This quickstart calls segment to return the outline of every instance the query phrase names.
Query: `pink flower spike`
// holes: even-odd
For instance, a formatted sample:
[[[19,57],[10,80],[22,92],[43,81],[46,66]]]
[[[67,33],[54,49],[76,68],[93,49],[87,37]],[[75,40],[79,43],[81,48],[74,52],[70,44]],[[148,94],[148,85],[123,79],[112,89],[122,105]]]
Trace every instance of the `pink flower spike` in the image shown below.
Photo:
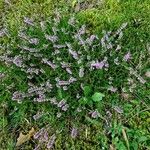
[[[50,138],[48,143],[47,146],[48,149],[52,148],[55,142],[56,137],[54,133]]]
[[[93,63],[92,62],[91,67],[95,67],[97,69],[102,69],[104,66],[105,65],[103,61],[97,63]]]
[[[58,81],[58,85],[61,86],[65,86],[70,84],[70,82],[69,81],[65,81],[61,80],[63,81]]]
[[[91,113],[91,117],[94,118],[98,118],[100,115],[98,111],[96,110],[92,112]]]
[[[117,88],[115,88],[112,86],[108,88],[108,90],[115,93],[117,90]]]
[[[124,56],[123,60],[125,61],[129,61],[131,58],[131,53],[129,52]]]
[[[77,129],[76,128],[72,128],[71,132],[71,136],[72,138],[76,138],[77,134]]]

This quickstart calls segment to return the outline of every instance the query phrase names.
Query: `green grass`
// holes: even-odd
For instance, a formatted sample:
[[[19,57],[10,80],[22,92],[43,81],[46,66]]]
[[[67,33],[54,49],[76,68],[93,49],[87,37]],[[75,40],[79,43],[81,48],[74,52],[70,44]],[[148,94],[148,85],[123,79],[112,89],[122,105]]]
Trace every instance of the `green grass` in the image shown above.
[[[23,17],[28,16],[34,18],[37,22],[40,20],[46,20],[50,16],[54,16],[54,10],[56,7],[60,9],[63,17],[65,17],[60,26],[66,26],[67,14],[68,12],[75,13],[76,18],[80,21],[79,26],[82,24],[86,24],[90,33],[98,34],[99,37],[102,37],[102,30],[111,31],[116,31],[121,25],[123,23],[127,22],[128,24],[127,28],[125,29],[123,38],[120,42],[122,46],[122,50],[119,56],[121,57],[130,50],[133,58],[130,64],[122,63],[121,66],[117,67],[112,64],[109,70],[108,74],[98,71],[98,70],[86,76],[83,82],[87,85],[92,87],[92,92],[88,95],[82,93],[82,97],[90,99],[93,93],[100,91],[106,95],[102,100],[99,105],[94,106],[99,110],[101,117],[97,119],[93,119],[88,116],[87,112],[84,112],[78,115],[74,112],[70,111],[66,113],[59,119],[55,117],[57,110],[46,103],[37,104],[27,100],[20,104],[11,100],[11,93],[16,90],[27,91],[27,84],[25,76],[19,69],[7,67],[1,63],[0,72],[4,73],[7,72],[7,76],[2,80],[0,88],[1,113],[0,124],[1,128],[0,133],[0,146],[2,150],[7,150],[19,149],[15,147],[16,141],[20,132],[23,131],[27,133],[33,126],[37,131],[48,124],[50,126],[50,130],[48,131],[51,135],[58,130],[57,137],[55,144],[55,149],[61,150],[62,148],[67,150],[74,149],[83,149],[87,150],[108,149],[112,146],[119,150],[124,150],[128,149],[135,150],[139,150],[150,149],[150,130],[149,126],[150,122],[150,109],[149,105],[150,95],[149,97],[150,89],[149,78],[145,78],[145,74],[149,69],[149,61],[148,46],[150,42],[150,4],[149,0],[138,0],[134,1],[126,0],[119,1],[113,0],[107,0],[97,6],[93,0],[94,8],[82,9],[76,12],[72,6],[72,2],[65,2],[65,0],[60,2],[49,0],[43,1],[37,0],[33,1],[19,0],[20,1],[13,0],[10,6],[6,6],[1,1],[0,6],[1,11],[5,17],[4,22],[9,28],[11,32],[11,38],[5,38],[0,41],[2,45],[8,44],[11,50],[15,51],[17,43],[23,42],[18,40],[16,35],[20,27],[23,26]],[[140,84],[135,76],[130,76],[136,84],[136,89],[132,92],[127,92],[130,96],[128,99],[121,96],[121,88],[127,88],[131,87],[127,83],[127,79],[129,76],[128,66],[137,70],[140,75],[148,82],[144,85]],[[71,104],[76,105],[76,103],[72,102],[74,98],[73,94],[77,92],[78,85],[72,86],[68,93],[66,93],[60,90],[54,91],[54,95],[61,99],[65,97]],[[113,83],[115,87],[119,88],[119,92],[112,94],[106,91],[106,80],[110,75],[114,78]],[[22,145],[22,149],[30,150],[34,148],[36,141],[33,139]],[[73,127],[77,127],[80,132],[79,136],[75,139],[70,138],[70,129]],[[27,29],[28,34],[33,35],[38,35],[42,40],[43,36],[38,27],[34,30]],[[39,120],[35,121],[33,120],[33,116],[38,110],[43,111],[44,115]],[[112,108],[115,106],[119,106],[124,110],[123,114],[118,113]],[[50,77],[52,73],[45,67],[48,74],[46,78]],[[125,129],[128,141],[125,139],[123,133],[123,129]],[[46,77],[38,78],[38,84],[42,81]],[[111,111],[112,115],[109,119],[107,111]],[[106,118],[111,127],[106,127]],[[72,61],[69,57],[64,57],[66,61]],[[112,58],[116,58],[118,55],[114,52]],[[65,79],[67,78],[64,72],[62,70],[62,75]],[[62,43],[64,40],[64,36],[60,35]],[[6,91],[6,86],[10,86],[10,90]],[[69,41],[72,40],[66,36],[65,39]],[[97,52],[96,57],[97,56],[102,54]],[[43,39],[41,44],[46,43]],[[89,54],[94,58],[96,55]],[[2,49],[3,54],[6,49]],[[68,30],[73,31],[69,27]],[[137,67],[139,63],[141,66]],[[76,72],[76,65],[74,71]],[[45,50],[45,56],[47,53]]]

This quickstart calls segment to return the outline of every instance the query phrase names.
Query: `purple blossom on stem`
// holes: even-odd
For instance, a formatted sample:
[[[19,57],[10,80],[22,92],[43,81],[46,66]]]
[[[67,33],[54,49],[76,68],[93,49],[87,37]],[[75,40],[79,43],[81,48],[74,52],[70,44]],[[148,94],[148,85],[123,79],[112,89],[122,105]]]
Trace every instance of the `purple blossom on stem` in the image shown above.
[[[54,35],[47,35],[46,33],[45,37],[46,39],[52,41],[50,42],[54,43],[58,41],[58,37]]]
[[[33,137],[34,139],[38,139],[42,136],[44,132],[44,128],[40,129],[37,133],[35,133]]]
[[[48,141],[48,136],[49,138],[48,133],[45,129],[45,131],[43,137],[44,142],[45,141]]]
[[[76,138],[77,137],[77,133],[78,133],[76,128],[72,128],[71,132],[71,136],[72,138]]]
[[[71,82],[67,81],[60,80],[60,82],[59,80],[57,84],[60,86],[63,86],[71,84],[69,83]]]
[[[24,17],[24,22],[29,25],[34,26],[33,20],[27,17]]]
[[[107,89],[110,91],[115,93],[117,90],[118,89],[112,86],[111,86]]]
[[[67,103],[66,102],[64,99],[60,101],[57,106],[61,108],[63,106]]]
[[[69,82],[70,83],[76,82],[78,80],[76,78],[72,77],[70,77]]]
[[[33,119],[36,120],[37,120],[43,116],[43,113],[38,112],[38,113],[33,116]]]
[[[58,103],[55,97],[53,98],[51,98],[50,101],[51,104],[57,105]]]
[[[68,24],[74,26],[76,22],[75,19],[74,15],[73,17],[72,17],[68,20]]]
[[[48,64],[52,69],[56,69],[57,67],[55,64],[50,61],[47,60],[49,59],[43,58],[42,61],[43,62],[46,64]]]
[[[72,74],[72,72],[70,68],[66,68],[66,71],[70,74]]]
[[[124,56],[123,60],[125,61],[129,61],[131,58],[131,53],[129,52]]]
[[[92,45],[94,40],[97,39],[98,39],[98,37],[94,35],[91,35],[90,37],[86,39],[86,43],[87,43],[91,46]]]
[[[105,64],[102,60],[101,62],[93,63],[91,65],[92,69],[93,67],[97,69],[102,69],[104,66]]]
[[[40,69],[32,68],[28,68],[27,71],[27,73],[31,74],[36,73],[34,74],[38,75],[40,71],[38,70]]]
[[[72,48],[71,44],[66,42],[67,47],[69,48],[69,52],[73,57],[74,59],[78,59],[78,55],[77,52],[72,50]]]
[[[115,111],[121,114],[123,113],[123,111],[120,107],[116,106],[113,107]]]
[[[37,38],[31,38],[30,40],[29,38],[29,43],[36,45],[39,44],[39,39]]]
[[[16,66],[21,67],[22,67],[23,60],[22,59],[20,56],[15,56],[13,60],[13,62]]]
[[[14,100],[20,102],[22,99],[23,101],[23,99],[25,95],[21,92],[17,91],[13,93],[12,100]]]
[[[70,107],[69,106],[68,104],[64,104],[66,105],[62,106],[62,110],[64,111],[68,111],[66,110]]]
[[[5,34],[4,29],[1,29],[0,32],[0,37],[3,37]]]
[[[82,35],[85,34],[86,30],[86,26],[84,25],[82,25],[80,29],[78,31],[78,35]]]
[[[96,118],[100,116],[100,113],[96,110],[92,112],[91,111],[91,116],[92,118]]]
[[[67,45],[55,45],[54,43],[53,47],[58,49],[63,48],[67,47],[65,46]]]
[[[47,148],[49,149],[52,148],[53,144],[54,145],[56,138],[55,134],[53,134],[50,138],[47,144]]]
[[[74,59],[78,59],[78,55],[77,52],[73,51],[74,50],[69,49],[69,53],[73,56]]]

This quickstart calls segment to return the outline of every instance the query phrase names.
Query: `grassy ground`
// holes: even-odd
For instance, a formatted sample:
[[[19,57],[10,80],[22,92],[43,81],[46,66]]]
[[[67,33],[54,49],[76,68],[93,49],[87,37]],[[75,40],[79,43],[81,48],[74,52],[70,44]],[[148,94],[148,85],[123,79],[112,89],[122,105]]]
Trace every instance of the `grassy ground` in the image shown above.
[[[110,65],[108,71],[104,71],[94,70],[94,72],[87,72],[84,78],[78,80],[83,83],[86,88],[81,90],[78,83],[71,86],[67,92],[55,89],[51,94],[59,99],[65,98],[70,105],[75,108],[78,104],[74,95],[79,91],[81,95],[81,105],[86,108],[79,115],[73,108],[66,112],[58,119],[55,114],[60,110],[49,104],[49,102],[38,103],[33,102],[28,98],[20,104],[12,100],[12,93],[18,90],[26,92],[28,88],[26,75],[13,65],[7,66],[1,62],[0,72],[6,74],[6,78],[0,79],[1,83],[0,90],[1,95],[0,99],[1,103],[0,134],[0,146],[2,150],[10,150],[17,149],[32,150],[40,142],[33,138],[23,144],[19,147],[14,146],[21,131],[27,134],[33,126],[37,132],[43,127],[47,129],[50,135],[55,133],[57,137],[53,149],[59,150],[64,149],[68,150],[73,149],[97,150],[101,149],[120,150],[141,150],[150,149],[150,107],[149,103],[150,97],[150,89],[149,78],[147,74],[150,68],[149,58],[150,54],[149,50],[150,44],[150,4],[149,0],[124,0],[120,1],[114,0],[96,1],[86,1],[82,0],[79,4],[77,1],[67,1],[63,0],[59,2],[55,0],[13,0],[7,3],[0,1],[0,12],[2,19],[2,25],[7,26],[10,32],[9,37],[1,38],[1,44],[0,53],[3,54],[9,49],[14,52],[12,55],[17,54],[17,44],[27,44],[18,38],[17,35],[20,28],[25,28],[23,21],[24,16],[32,17],[36,22],[45,20],[49,20],[49,16],[56,17],[55,13],[56,9],[61,12],[62,20],[58,28],[65,27],[71,34],[78,29],[82,24],[86,24],[87,28],[87,35],[96,34],[101,39],[103,35],[103,30],[115,32],[124,23],[129,23],[123,33],[123,38],[118,42],[122,47],[120,54],[113,51],[102,54],[97,48],[95,52],[87,52],[93,59],[98,58],[102,58],[107,55],[108,59]],[[46,76],[37,77],[36,81],[39,84],[49,78],[57,76],[62,77],[65,81],[68,77],[61,69],[56,72],[49,72],[49,68],[39,64],[42,68],[46,70]],[[27,35],[39,37],[41,41],[40,45],[48,43],[44,39],[38,24],[35,28],[26,28]],[[121,61],[120,65],[116,66],[113,61],[116,57],[122,58],[128,52],[132,53],[132,59],[128,62]],[[79,67],[75,64],[73,59],[68,56],[64,50],[61,56],[67,62],[74,64],[73,69],[75,77],[77,75]],[[72,13],[79,21],[75,29],[67,26],[67,19]],[[90,103],[92,95],[97,92],[102,92],[105,96],[99,103],[94,102]],[[59,35],[61,45],[65,41],[72,42],[75,47],[80,50],[80,46],[75,44],[71,36]],[[113,78],[112,82],[113,86],[117,88],[117,92],[113,93],[107,90],[108,82],[109,77]],[[95,119],[89,116],[89,111],[96,109],[100,112],[100,117]],[[75,139],[70,136],[72,127],[77,128],[78,133]],[[39,111],[45,114],[39,119],[34,121],[33,117]],[[137,71],[138,76],[129,73],[129,67]],[[51,57],[49,53],[44,48],[43,53],[45,57]],[[46,29],[46,33],[51,33],[49,24]],[[140,83],[141,78],[145,80],[145,84]],[[46,146],[41,144],[41,149],[45,150]],[[90,87],[92,92],[88,92]]]

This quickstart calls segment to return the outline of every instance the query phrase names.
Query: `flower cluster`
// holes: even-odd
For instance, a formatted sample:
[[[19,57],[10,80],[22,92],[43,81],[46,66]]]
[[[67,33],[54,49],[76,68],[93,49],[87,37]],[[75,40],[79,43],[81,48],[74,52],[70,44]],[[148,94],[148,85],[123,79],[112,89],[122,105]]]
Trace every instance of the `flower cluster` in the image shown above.
[[[11,65],[11,69],[15,70],[20,70],[25,77],[22,82],[26,82],[27,86],[26,90],[22,91],[16,87],[15,89],[11,90],[12,94],[12,100],[19,102],[21,102],[25,99],[29,99],[33,102],[48,102],[58,110],[56,117],[60,118],[62,113],[69,111],[69,109],[75,108],[76,112],[81,112],[81,108],[85,108],[85,106],[80,105],[80,98],[83,94],[83,90],[87,83],[94,87],[93,82],[99,83],[99,80],[103,80],[105,87],[100,87],[104,85],[100,85],[97,89],[101,89],[105,92],[110,91],[112,95],[118,91],[118,87],[114,84],[111,71],[113,66],[115,71],[124,66],[127,66],[132,60],[132,54],[130,50],[124,51],[120,42],[123,36],[123,33],[128,23],[123,23],[120,28],[115,31],[102,31],[102,38],[95,34],[88,34],[86,25],[79,25],[79,22],[72,16],[67,23],[63,24],[63,20],[59,15],[50,21],[40,22],[40,25],[36,24],[32,19],[26,17],[24,18],[25,26],[19,31],[16,40],[15,38],[16,47],[11,47],[4,55],[0,56],[0,59],[6,63]],[[146,81],[135,70],[129,67],[128,70],[131,73],[129,74],[135,76],[143,85]],[[91,117],[97,119],[100,115],[96,108],[90,107]],[[4,36],[8,33],[3,28],[0,32],[0,37]],[[48,145],[51,146],[55,139],[53,135],[51,141]],[[35,120],[42,116],[38,113],[34,117]],[[101,71],[104,75],[103,79],[101,79],[100,75]],[[61,96],[58,96],[58,91],[61,91]],[[76,133],[76,129],[73,129],[72,133]],[[115,72],[115,76],[117,76],[117,72]],[[74,136],[77,134],[71,134]]]

